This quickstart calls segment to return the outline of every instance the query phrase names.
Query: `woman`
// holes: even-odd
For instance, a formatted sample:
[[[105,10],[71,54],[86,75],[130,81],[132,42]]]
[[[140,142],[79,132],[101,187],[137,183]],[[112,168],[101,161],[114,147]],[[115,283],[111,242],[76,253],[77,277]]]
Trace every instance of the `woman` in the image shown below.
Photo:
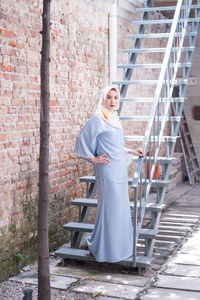
[[[133,251],[133,232],[128,191],[128,183],[127,168],[125,154],[126,153],[142,156],[144,155],[144,149],[140,148],[136,150],[132,150],[124,148],[124,139],[123,130],[116,110],[119,108],[119,101],[120,97],[119,92],[116,86],[111,86],[104,89],[96,112],[87,122],[77,137],[75,149],[75,154],[86,159],[95,165],[98,194],[98,204],[94,229],[91,235],[86,241],[91,254],[100,262],[117,262],[125,259],[131,256]]]

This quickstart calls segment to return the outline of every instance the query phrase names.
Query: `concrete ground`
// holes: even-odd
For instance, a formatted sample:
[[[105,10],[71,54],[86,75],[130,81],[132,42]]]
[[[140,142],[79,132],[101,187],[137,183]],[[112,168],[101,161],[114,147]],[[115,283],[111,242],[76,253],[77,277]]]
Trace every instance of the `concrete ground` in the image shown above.
[[[180,185],[167,194],[165,203],[167,204],[166,208],[162,214],[160,226],[160,232],[157,241],[156,251],[154,253],[155,261],[151,268],[147,269],[140,277],[135,270],[117,265],[87,262],[67,261],[65,268],[61,266],[60,260],[53,260],[50,266],[52,288],[57,291],[56,296],[51,299],[83,299],[118,300],[116,299],[159,300],[195,300],[200,299],[200,228],[199,224],[200,210],[200,184],[197,184],[191,188],[189,185]],[[26,286],[30,284],[34,290],[37,284],[37,270],[29,268],[22,272],[18,275],[9,279],[8,286],[13,284]],[[21,299],[8,296],[5,285],[4,286],[5,298],[1,295],[2,287],[0,283],[0,299]],[[36,299],[34,295],[33,299]]]

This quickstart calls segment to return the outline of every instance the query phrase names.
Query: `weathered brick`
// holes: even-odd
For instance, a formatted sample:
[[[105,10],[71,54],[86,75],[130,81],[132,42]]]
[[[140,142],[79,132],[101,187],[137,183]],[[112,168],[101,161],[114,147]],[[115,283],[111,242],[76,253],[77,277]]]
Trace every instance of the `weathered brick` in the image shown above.
[[[15,36],[14,32],[7,30],[4,29],[0,29],[0,36],[8,38],[13,38]]]

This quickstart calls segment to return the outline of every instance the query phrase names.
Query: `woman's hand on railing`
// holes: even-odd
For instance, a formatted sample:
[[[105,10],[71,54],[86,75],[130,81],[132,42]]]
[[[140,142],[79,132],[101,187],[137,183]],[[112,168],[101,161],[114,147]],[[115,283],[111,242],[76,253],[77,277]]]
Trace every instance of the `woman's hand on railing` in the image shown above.
[[[109,162],[110,162],[108,158],[107,159],[108,155],[106,154],[102,154],[100,155],[95,157],[89,158],[90,161],[95,164],[109,164]]]
[[[145,156],[145,151],[143,147],[139,147],[141,148],[138,148],[134,150],[130,150],[129,149],[128,154],[132,154],[137,156],[141,156],[141,157]]]

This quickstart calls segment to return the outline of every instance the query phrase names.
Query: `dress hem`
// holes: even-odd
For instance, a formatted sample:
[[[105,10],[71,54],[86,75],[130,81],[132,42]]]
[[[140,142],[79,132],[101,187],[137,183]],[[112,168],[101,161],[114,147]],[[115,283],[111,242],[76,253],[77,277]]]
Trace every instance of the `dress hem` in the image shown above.
[[[109,260],[97,260],[95,256],[92,254],[95,258],[96,261],[99,262],[114,263],[120,262],[124,260],[125,260],[133,255],[134,254],[131,254],[127,256],[126,256],[123,258],[119,260],[111,260],[113,261]],[[92,253],[91,250],[90,252]]]
[[[111,263],[115,263],[125,260],[133,255],[133,253],[132,253],[129,255],[124,256],[124,257],[119,260],[108,260],[104,259],[106,260],[102,259],[97,259],[91,250],[87,242],[87,246],[91,255],[94,257],[96,262],[102,262]]]

